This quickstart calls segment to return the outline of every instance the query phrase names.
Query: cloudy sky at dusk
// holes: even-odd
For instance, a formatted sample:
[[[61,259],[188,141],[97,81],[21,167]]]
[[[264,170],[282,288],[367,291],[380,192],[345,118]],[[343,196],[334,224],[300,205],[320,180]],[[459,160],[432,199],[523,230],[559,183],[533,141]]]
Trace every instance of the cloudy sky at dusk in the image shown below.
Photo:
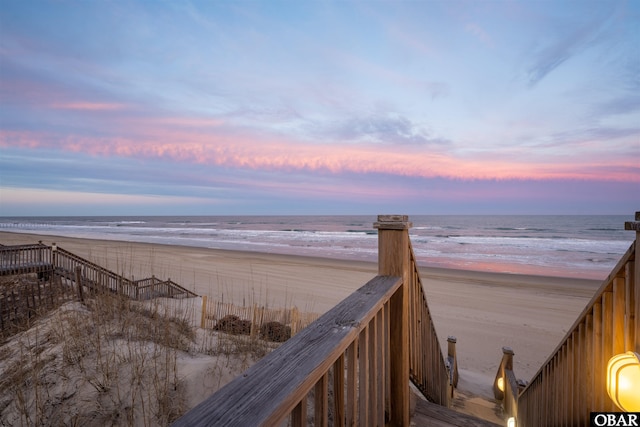
[[[214,1],[5,1],[0,2],[0,215],[255,214],[377,214],[611,213],[628,215],[640,209],[640,2],[636,1]]]

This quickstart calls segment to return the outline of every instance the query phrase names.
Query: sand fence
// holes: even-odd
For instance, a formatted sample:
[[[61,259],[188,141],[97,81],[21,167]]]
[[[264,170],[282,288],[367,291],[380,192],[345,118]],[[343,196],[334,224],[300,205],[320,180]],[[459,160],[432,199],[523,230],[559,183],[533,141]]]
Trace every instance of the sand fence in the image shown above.
[[[272,308],[255,304],[248,306],[240,306],[227,302],[219,301],[202,296],[201,329],[213,329],[238,334],[248,335],[252,338],[262,337],[269,338],[269,331],[278,324],[285,328],[289,331],[288,336],[293,336],[319,317],[320,313],[308,313],[302,312],[295,306],[288,308]]]

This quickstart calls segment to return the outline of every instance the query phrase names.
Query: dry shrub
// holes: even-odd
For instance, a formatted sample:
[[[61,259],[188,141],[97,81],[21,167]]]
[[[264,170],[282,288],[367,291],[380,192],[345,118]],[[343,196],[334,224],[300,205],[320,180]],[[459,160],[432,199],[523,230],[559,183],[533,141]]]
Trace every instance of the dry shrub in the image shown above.
[[[218,331],[223,332],[234,335],[249,335],[251,332],[251,321],[241,319],[237,316],[233,315],[226,315],[218,321],[214,329]]]
[[[260,334],[263,339],[274,342],[284,342],[288,340],[291,336],[291,328],[288,326],[276,321],[271,321],[273,322],[268,322],[262,325],[260,329]]]

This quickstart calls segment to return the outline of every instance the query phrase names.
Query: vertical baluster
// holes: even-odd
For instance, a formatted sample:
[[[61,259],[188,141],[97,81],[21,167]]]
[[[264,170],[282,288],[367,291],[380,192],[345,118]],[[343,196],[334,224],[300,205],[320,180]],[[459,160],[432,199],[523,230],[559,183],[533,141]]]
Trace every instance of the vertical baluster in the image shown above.
[[[584,334],[585,338],[584,347],[584,362],[583,369],[584,379],[583,383],[585,391],[584,402],[584,410],[586,414],[595,410],[593,405],[594,397],[593,387],[594,379],[593,380],[594,373],[593,340],[594,331],[593,330],[593,312],[591,312],[586,314],[585,321],[585,327]]]
[[[600,300],[594,303],[592,310],[593,316],[593,337],[592,341],[593,369],[593,395],[592,406],[595,411],[604,411],[604,399],[606,394],[603,376],[605,372],[605,366],[603,361],[602,346],[603,337],[602,328],[603,324],[602,315],[602,300],[600,297]]]
[[[347,400],[346,423],[347,426],[352,426],[356,424],[357,408],[357,375],[356,361],[357,349],[357,344],[358,340],[357,339],[352,342],[347,351]]]
[[[334,427],[344,427],[345,423],[345,403],[344,399],[345,377],[345,355],[343,352],[335,362],[333,368],[333,385],[334,407]]]
[[[376,317],[376,337],[377,347],[376,351],[377,357],[376,363],[377,398],[375,405],[377,409],[377,424],[381,426],[385,426],[385,389],[386,391],[385,380],[386,376],[385,371],[385,349],[387,346],[384,333],[385,323],[385,310],[383,306]]]
[[[294,409],[291,414],[291,423],[292,427],[302,427],[307,425],[307,395],[298,403]]]
[[[368,367],[369,369],[369,327],[365,326],[359,334],[358,357],[359,365],[358,369],[359,375],[359,392],[358,396],[359,406],[359,424],[365,426],[369,426],[369,412],[370,396],[368,395],[369,391],[369,383],[370,377]]]
[[[636,346],[635,339],[635,318],[637,314],[635,311],[635,300],[638,296],[635,291],[634,284],[634,266],[633,262],[626,262],[625,267],[625,343],[624,347],[626,351],[634,351]]]
[[[602,377],[606,371],[605,371],[608,361],[613,355],[613,296],[611,291],[608,290],[602,294],[602,317],[603,321],[602,334],[602,346],[601,350],[602,354],[603,369],[599,372]],[[604,404],[603,409],[610,411],[616,410],[613,404],[606,393],[605,385],[603,380]]]
[[[316,383],[314,393],[314,426],[323,427],[328,427],[328,373],[325,373],[320,380]]]

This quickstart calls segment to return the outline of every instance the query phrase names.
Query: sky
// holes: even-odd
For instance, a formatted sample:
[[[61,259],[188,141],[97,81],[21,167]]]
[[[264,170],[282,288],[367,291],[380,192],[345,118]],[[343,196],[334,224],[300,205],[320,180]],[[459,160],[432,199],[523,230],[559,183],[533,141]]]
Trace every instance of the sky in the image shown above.
[[[640,1],[487,1],[274,0],[266,1],[0,0],[0,216],[83,215],[440,214],[632,214],[640,209]]]

